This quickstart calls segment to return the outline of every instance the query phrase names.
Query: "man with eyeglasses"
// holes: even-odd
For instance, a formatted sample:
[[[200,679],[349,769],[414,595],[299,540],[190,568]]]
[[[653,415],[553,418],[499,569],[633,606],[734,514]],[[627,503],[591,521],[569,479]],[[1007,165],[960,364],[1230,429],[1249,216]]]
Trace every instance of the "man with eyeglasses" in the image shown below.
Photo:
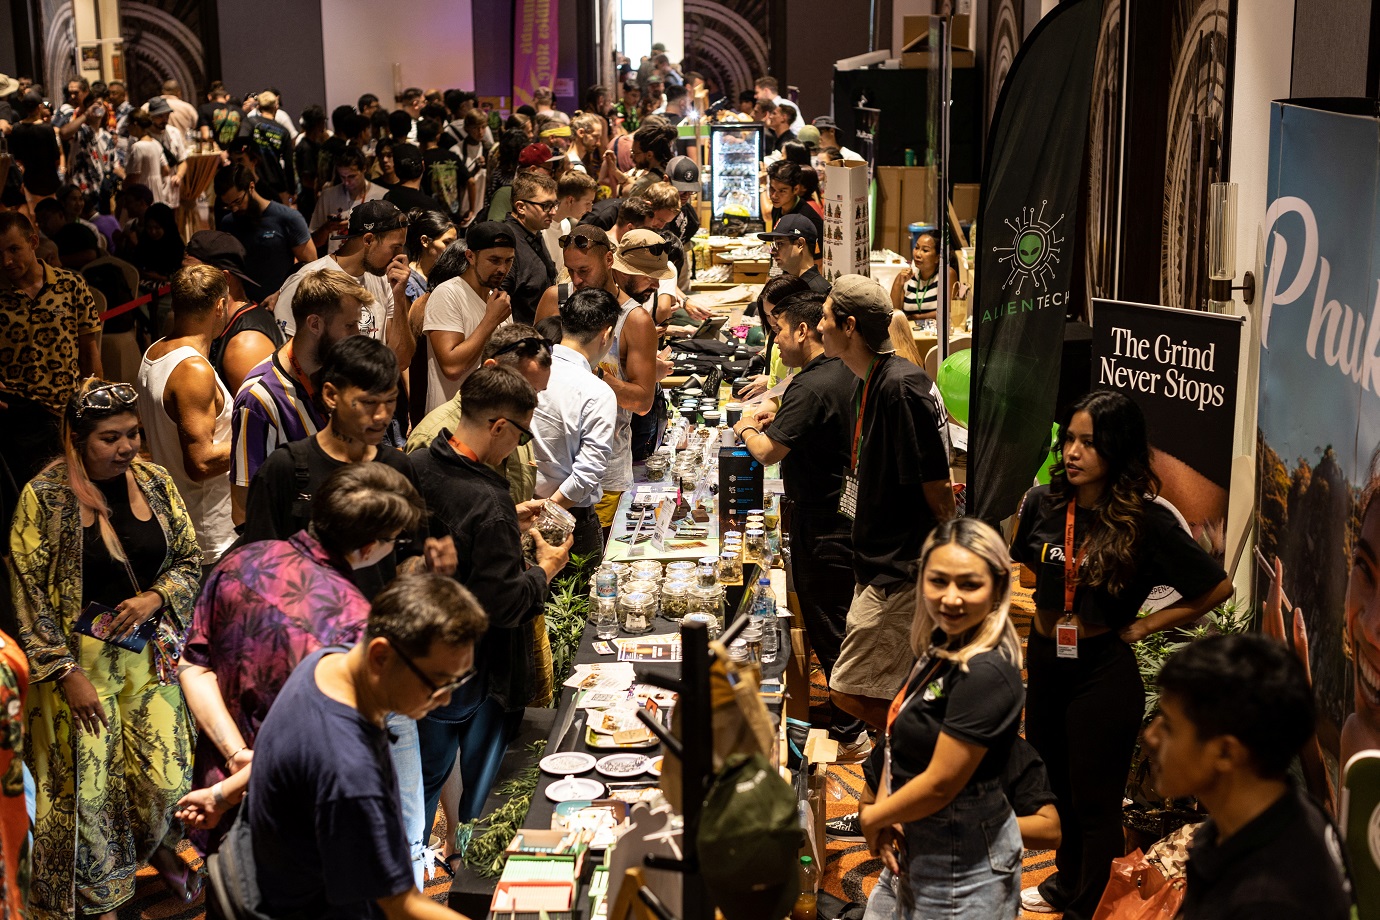
[[[533,663],[531,631],[526,626],[542,613],[552,578],[568,563],[572,542],[570,538],[558,546],[549,545],[531,525],[530,509],[522,521],[510,495],[507,479],[493,468],[532,437],[533,412],[539,401],[533,386],[508,367],[477,368],[461,385],[461,418],[454,431],[442,429],[427,450],[410,456],[432,518],[454,538],[458,561],[454,577],[474,594],[490,618],[490,628],[477,654],[481,675],[468,690],[419,723],[427,824],[429,828],[442,787],[453,768],[458,748],[464,789],[457,818],[463,822],[477,818],[495,778],[508,744],[515,735],[535,681],[541,679]],[[534,540],[535,565],[525,562],[522,546],[523,528]]]
[[[533,324],[538,304],[543,294],[556,279],[556,268],[546,248],[542,233],[549,227],[558,206],[556,182],[549,176],[535,171],[518,172],[512,184],[512,209],[505,222],[509,228],[516,244],[515,260],[501,287],[511,295],[513,321]]]
[[[317,252],[305,219],[296,210],[262,196],[257,190],[257,179],[253,169],[236,164],[223,167],[217,172],[214,182],[215,195],[226,211],[218,229],[228,232],[241,242],[246,252],[246,266],[261,292],[277,291],[292,272],[295,262],[310,263],[317,259]]]
[[[211,865],[212,897],[222,901],[218,909],[252,906],[265,916],[320,915],[455,920],[459,915],[417,891],[398,799],[400,789],[388,753],[387,713],[419,718],[448,701],[474,668],[487,617],[477,600],[454,580],[432,575],[400,578],[381,595],[371,609],[363,639],[351,648],[327,647],[308,656],[288,680],[260,731],[252,786],[240,818]]]

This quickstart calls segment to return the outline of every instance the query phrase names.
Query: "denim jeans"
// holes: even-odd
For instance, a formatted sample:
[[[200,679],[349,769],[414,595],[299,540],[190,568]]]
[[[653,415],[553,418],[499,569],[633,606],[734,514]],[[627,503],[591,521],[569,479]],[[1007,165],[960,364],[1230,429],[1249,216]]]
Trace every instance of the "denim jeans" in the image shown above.
[[[458,722],[443,721],[429,717],[418,723],[422,752],[422,773],[424,785],[424,815],[433,820],[441,791],[459,756],[463,789],[457,812],[457,822],[465,823],[480,816],[486,799],[495,782],[509,743],[517,734],[522,722],[523,710],[507,713],[491,698],[486,698],[470,716]]]
[[[403,823],[408,839],[415,881],[419,890],[424,888],[426,866],[425,853],[429,840],[428,828],[425,821],[423,780],[417,721],[402,715],[390,713],[387,719],[387,728],[397,740],[389,745],[399,786]]]
[[[970,784],[949,804],[930,817],[904,825],[906,849],[903,858],[915,904],[909,912],[901,909],[898,879],[885,868],[867,903],[863,920],[969,920],[973,918],[1008,920],[1019,915],[1022,845],[1015,816],[998,780]]]

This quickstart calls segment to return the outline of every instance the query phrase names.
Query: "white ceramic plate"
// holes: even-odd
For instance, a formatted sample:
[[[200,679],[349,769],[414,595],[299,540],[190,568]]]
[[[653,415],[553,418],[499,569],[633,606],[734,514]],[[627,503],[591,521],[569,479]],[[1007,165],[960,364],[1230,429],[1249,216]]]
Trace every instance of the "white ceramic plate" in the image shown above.
[[[616,779],[625,779],[643,774],[647,769],[649,761],[645,755],[630,753],[620,753],[606,756],[597,761],[596,768],[601,775]]]
[[[601,798],[605,795],[606,789],[603,783],[593,779],[569,776],[551,784],[545,790],[546,797],[556,803],[575,800],[592,800]]]
[[[562,776],[585,773],[594,768],[597,760],[590,753],[570,751],[550,754],[541,759],[539,765],[541,770],[547,773]]]
[[[659,756],[650,760],[647,768],[647,772],[656,777],[660,777],[662,773],[663,756]]]

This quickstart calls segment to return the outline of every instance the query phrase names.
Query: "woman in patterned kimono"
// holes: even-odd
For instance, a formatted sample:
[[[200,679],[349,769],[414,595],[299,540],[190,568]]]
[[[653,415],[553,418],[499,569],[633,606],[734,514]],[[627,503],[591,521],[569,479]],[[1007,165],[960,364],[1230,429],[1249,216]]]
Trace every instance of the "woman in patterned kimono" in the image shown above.
[[[63,434],[64,453],[24,487],[10,535],[21,643],[30,663],[32,684],[27,706],[29,740],[26,755],[38,786],[29,917],[41,920],[84,914],[114,920],[116,909],[133,895],[137,866],[150,861],[173,892],[188,902],[200,891],[200,880],[174,852],[183,830],[173,817],[175,803],[189,788],[193,731],[175,674],[199,581],[201,554],[182,500],[166,470],[137,458],[141,437],[133,387],[91,379],[82,383],[66,409]],[[102,605],[108,611],[83,632],[77,625],[88,605]],[[114,643],[150,634],[138,653]]]

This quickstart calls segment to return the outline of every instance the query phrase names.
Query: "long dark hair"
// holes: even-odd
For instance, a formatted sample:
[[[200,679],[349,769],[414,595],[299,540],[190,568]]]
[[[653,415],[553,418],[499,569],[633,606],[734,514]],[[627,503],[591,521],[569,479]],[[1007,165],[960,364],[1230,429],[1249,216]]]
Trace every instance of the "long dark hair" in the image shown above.
[[[1112,594],[1118,594],[1128,585],[1134,574],[1135,560],[1134,555],[1140,539],[1146,507],[1160,490],[1160,480],[1151,467],[1149,446],[1144,417],[1138,405],[1120,392],[1102,390],[1090,393],[1077,402],[1060,422],[1058,447],[1059,457],[1051,472],[1050,494],[1052,502],[1060,506],[1075,497],[1076,490],[1068,481],[1065,471],[1063,452],[1073,415],[1087,412],[1092,419],[1093,445],[1106,468],[1107,488],[1095,509],[1095,521],[1084,542],[1087,583],[1104,588]]]

